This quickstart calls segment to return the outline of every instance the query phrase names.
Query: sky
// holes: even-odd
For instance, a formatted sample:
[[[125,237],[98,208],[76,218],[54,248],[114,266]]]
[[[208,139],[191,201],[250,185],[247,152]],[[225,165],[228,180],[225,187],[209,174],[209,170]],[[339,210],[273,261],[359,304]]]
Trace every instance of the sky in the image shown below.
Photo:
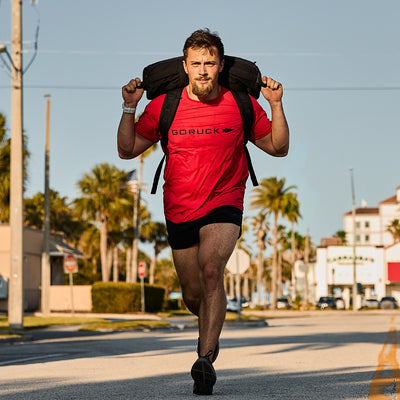
[[[150,63],[181,55],[185,39],[195,30],[206,27],[222,36],[226,54],[254,60],[263,74],[281,82],[284,89],[284,107],[290,129],[291,141],[289,155],[284,158],[275,158],[248,144],[258,180],[271,177],[285,178],[288,186],[295,184],[302,216],[296,230],[304,236],[309,229],[313,244],[318,245],[321,238],[330,236],[343,228],[343,214],[351,210],[352,202],[350,167],[353,168],[356,206],[360,208],[362,201],[374,208],[381,201],[393,195],[400,184],[400,164],[398,160],[400,137],[396,123],[400,101],[400,25],[398,21],[400,2],[396,0],[322,0],[211,0],[196,2],[185,0],[118,1],[91,0],[77,1],[47,0],[33,1],[23,0],[23,18],[24,66],[34,59],[24,74],[24,126],[30,153],[26,198],[44,190],[44,149],[45,145],[46,95],[50,95],[50,187],[71,200],[79,196],[77,182],[96,165],[106,162],[127,171],[138,167],[138,160],[119,160],[116,148],[116,133],[121,114],[121,87],[134,77],[141,77],[143,68]],[[149,190],[142,196],[155,220],[163,221],[161,189],[156,195],[149,194],[154,172],[163,153],[158,150],[144,162],[144,182]],[[5,64],[0,59],[0,110],[8,119],[9,129],[11,116],[11,79]],[[11,0],[0,0],[0,44],[5,44],[11,53]],[[248,206],[252,196],[252,186],[249,178],[245,200],[245,216],[254,215]],[[38,49],[35,57],[33,42],[39,26]],[[269,104],[261,95],[259,101],[270,116]],[[143,97],[137,108],[142,112],[148,101]],[[251,247],[256,239],[250,237],[248,241]]]

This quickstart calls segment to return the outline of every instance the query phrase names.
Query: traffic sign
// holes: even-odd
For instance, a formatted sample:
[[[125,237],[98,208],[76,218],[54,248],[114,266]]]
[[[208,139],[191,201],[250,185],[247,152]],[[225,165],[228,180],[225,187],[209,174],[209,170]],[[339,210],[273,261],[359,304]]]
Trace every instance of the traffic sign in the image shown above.
[[[228,261],[226,266],[229,271],[230,272],[234,274],[241,274],[245,272],[250,266],[250,257],[248,253],[241,249],[235,249],[232,254]]]
[[[138,274],[140,278],[144,278],[146,270],[146,263],[142,262],[140,262],[138,268]]]
[[[64,269],[66,273],[76,273],[78,270],[78,266],[76,257],[72,254],[67,254],[69,255],[64,256]]]

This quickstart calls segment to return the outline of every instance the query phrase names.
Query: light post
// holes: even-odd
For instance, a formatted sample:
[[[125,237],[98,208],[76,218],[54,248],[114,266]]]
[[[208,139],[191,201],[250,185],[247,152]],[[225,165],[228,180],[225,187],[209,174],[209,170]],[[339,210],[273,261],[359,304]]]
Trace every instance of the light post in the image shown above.
[[[357,282],[356,259],[356,220],[355,197],[355,193],[354,184],[353,169],[354,168],[350,167],[351,182],[352,200],[352,213],[353,235],[353,246],[352,244],[353,252],[353,283],[352,294],[353,310],[357,312]]]

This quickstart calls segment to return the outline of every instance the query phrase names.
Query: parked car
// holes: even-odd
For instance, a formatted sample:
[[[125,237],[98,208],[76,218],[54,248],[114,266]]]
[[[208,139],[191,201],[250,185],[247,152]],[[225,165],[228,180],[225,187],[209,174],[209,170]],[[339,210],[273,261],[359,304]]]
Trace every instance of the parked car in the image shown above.
[[[378,299],[374,298],[366,298],[365,300],[364,298],[362,305],[366,308],[379,308],[379,303]]]
[[[286,297],[281,297],[277,298],[277,308],[280,309],[290,309],[292,306],[291,301]]]
[[[238,302],[236,297],[232,298],[228,298],[227,296],[227,311],[236,312],[238,312],[239,308]],[[246,298],[242,296],[241,301],[241,309],[248,307],[249,307],[249,303],[247,299]]]
[[[379,303],[379,308],[384,309],[397,309],[398,307],[398,303],[396,299],[394,297],[390,296],[386,296],[381,299]]]
[[[335,297],[335,305],[336,309],[341,310],[345,309],[345,303],[343,298],[341,297]]]
[[[316,304],[316,307],[321,309],[323,310],[326,308],[331,308],[336,309],[336,302],[333,296],[321,296]]]

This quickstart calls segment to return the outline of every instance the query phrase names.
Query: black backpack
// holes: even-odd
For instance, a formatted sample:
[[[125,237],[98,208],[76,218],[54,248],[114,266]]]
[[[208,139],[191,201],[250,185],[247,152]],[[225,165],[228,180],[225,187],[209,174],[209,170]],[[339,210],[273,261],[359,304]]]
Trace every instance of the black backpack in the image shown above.
[[[188,78],[183,66],[183,56],[160,61],[145,67],[143,71],[143,80],[140,87],[146,90],[147,98],[151,100],[162,94],[166,94],[162,107],[159,122],[159,127],[161,138],[161,145],[165,153],[168,143],[168,132],[176,113],[180,101],[183,88],[188,85]],[[257,99],[260,94],[261,86],[264,86],[259,68],[252,62],[238,57],[224,56],[225,61],[223,69],[219,76],[219,81],[220,85],[230,90],[238,106],[243,123],[244,136],[243,141],[249,172],[253,185],[257,186],[258,182],[254,171],[248,150],[246,145],[250,134],[253,123],[253,107],[249,94]],[[154,178],[151,193],[155,195],[166,155],[164,155],[157,168]]]

